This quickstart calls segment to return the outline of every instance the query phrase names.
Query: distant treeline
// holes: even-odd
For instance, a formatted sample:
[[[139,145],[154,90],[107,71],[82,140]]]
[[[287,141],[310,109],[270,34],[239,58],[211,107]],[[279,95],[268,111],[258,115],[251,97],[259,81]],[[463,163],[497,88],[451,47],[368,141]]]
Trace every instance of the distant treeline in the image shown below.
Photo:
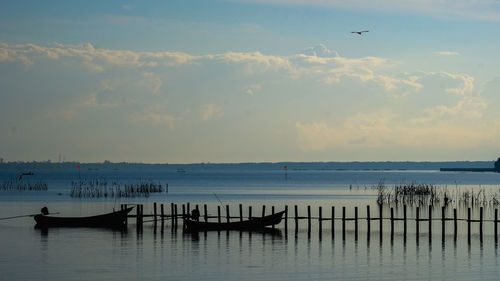
[[[254,163],[205,163],[183,164],[159,164],[129,163],[125,162],[115,163],[107,161],[100,163],[88,163],[66,162],[59,163],[46,161],[47,162],[8,162],[0,163],[0,170],[32,171],[37,170],[72,170],[77,171],[79,166],[81,170],[162,170],[169,171],[182,170],[186,171],[193,170],[283,170],[285,165],[289,171],[294,170],[438,170],[441,168],[494,168],[494,161],[459,161],[437,162],[394,162],[390,161],[386,162],[278,162],[272,163],[268,162]]]

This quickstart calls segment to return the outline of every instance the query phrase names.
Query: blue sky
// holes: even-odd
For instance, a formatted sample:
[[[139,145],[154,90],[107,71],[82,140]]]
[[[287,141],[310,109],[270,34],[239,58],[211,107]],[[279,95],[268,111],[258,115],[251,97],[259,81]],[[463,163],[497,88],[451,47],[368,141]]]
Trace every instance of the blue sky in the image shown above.
[[[108,160],[162,163],[284,161],[386,161],[492,160],[498,157],[500,130],[498,89],[500,85],[500,4],[494,1],[402,1],[270,0],[221,1],[4,1],[0,10],[0,156],[6,161],[59,159],[87,162]],[[350,32],[356,30],[371,30],[361,36]]]

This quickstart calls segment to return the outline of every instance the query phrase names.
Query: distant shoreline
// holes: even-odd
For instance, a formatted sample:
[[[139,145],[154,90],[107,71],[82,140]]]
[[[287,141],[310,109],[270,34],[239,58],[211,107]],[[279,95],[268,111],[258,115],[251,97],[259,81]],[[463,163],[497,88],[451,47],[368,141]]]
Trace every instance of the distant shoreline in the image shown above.
[[[451,170],[456,169],[473,170],[477,169],[482,170],[490,170],[494,165],[494,161],[452,161],[430,162],[393,161],[377,162],[362,162],[358,161],[348,162],[275,162],[245,163],[203,163],[181,164],[171,164],[167,163],[163,164],[133,163],[124,162],[116,163],[107,161],[99,163],[57,162],[8,162],[0,163],[0,170],[16,170],[20,171],[43,170],[78,170],[78,165],[82,171],[91,170],[163,170],[169,170],[184,169],[185,171],[196,170],[283,170],[286,165],[288,171],[307,170],[325,170],[354,171],[359,170],[376,171],[437,170]]]

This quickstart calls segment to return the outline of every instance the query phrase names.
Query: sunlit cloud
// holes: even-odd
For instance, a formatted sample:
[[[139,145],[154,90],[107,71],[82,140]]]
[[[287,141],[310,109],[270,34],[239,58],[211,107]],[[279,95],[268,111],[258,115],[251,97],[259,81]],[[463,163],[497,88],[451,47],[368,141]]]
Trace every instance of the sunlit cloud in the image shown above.
[[[434,54],[442,55],[445,56],[456,56],[460,54],[458,52],[448,51],[437,51],[439,52],[434,52]]]
[[[202,116],[202,120],[205,121],[206,121],[210,120],[214,118],[222,118],[224,114],[223,113],[223,107],[220,106],[215,104],[206,104],[201,107]]]

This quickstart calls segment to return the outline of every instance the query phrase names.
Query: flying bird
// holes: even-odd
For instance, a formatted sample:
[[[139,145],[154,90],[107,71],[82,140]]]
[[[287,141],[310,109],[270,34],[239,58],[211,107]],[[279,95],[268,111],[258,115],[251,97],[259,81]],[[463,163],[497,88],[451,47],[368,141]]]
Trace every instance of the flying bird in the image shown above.
[[[350,33],[355,33],[359,35],[362,35],[362,33],[369,32],[369,30],[365,30],[361,31],[354,31]]]

